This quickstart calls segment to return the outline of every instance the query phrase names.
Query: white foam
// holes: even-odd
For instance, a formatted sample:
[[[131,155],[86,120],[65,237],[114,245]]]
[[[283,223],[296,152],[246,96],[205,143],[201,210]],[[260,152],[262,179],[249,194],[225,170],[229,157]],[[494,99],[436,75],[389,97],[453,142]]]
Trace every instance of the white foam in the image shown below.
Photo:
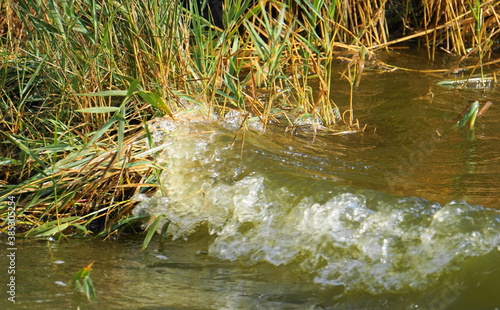
[[[153,215],[164,215],[170,222],[169,235],[175,239],[186,239],[204,224],[215,237],[207,250],[210,256],[225,260],[238,261],[251,265],[264,262],[276,265],[289,265],[309,275],[315,282],[327,285],[342,285],[347,289],[373,293],[396,292],[402,289],[422,289],[432,284],[436,278],[455,268],[468,258],[484,255],[499,248],[500,240],[499,214],[460,202],[452,202],[444,206],[413,197],[397,198],[385,194],[336,188],[314,187],[319,181],[295,171],[284,172],[273,167],[261,167],[255,154],[251,160],[241,160],[239,151],[227,147],[232,137],[209,126],[200,127],[177,128],[165,138],[169,144],[160,158],[168,164],[161,178],[162,188],[153,198],[144,200],[134,211],[135,215],[144,212]]]

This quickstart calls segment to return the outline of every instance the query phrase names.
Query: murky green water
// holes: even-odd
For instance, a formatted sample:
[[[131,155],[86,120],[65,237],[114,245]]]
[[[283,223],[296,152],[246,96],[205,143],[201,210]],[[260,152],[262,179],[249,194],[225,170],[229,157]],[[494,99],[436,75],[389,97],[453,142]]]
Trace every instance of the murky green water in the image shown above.
[[[243,151],[237,138],[234,148],[229,147],[236,131],[229,125],[200,124],[189,127],[163,123],[163,137],[168,146],[159,159],[169,170],[162,177],[163,193],[144,201],[134,212],[166,216],[170,219],[169,234],[173,240],[160,244],[155,240],[146,251],[140,251],[142,238],[126,236],[117,241],[19,241],[17,255],[17,303],[14,308],[3,298],[0,305],[15,309],[158,309],[500,309],[500,223],[498,186],[500,178],[500,113],[495,100],[500,92],[495,86],[484,91],[472,88],[461,90],[443,88],[435,85],[440,77],[416,72],[384,72],[367,70],[355,95],[355,117],[370,125],[364,133],[342,136],[287,136],[281,132],[267,133],[247,132]],[[469,100],[493,100],[493,105],[472,131],[451,128]],[[71,288],[70,280],[75,271],[96,260],[92,277],[100,300],[92,305]],[[420,67],[449,67],[450,63],[426,64],[425,57],[381,55],[390,64]],[[336,103],[347,102],[348,86],[337,80],[335,98]]]

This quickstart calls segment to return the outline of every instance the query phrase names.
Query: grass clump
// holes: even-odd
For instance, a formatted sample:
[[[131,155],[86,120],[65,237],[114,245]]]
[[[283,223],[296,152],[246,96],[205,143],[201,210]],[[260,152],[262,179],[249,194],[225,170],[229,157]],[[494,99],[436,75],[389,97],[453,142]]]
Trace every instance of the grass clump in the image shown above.
[[[466,56],[477,57],[478,67],[491,55],[499,37],[500,24],[496,1],[450,1],[380,0],[374,1],[226,0],[221,20],[223,28],[214,25],[207,11],[208,1],[191,1],[137,0],[112,1],[104,0],[46,1],[18,0],[0,2],[0,129],[2,137],[0,152],[0,201],[16,196],[16,223],[32,236],[44,237],[56,234],[91,234],[109,235],[134,221],[130,216],[134,196],[155,190],[159,168],[154,163],[154,149],[146,122],[156,116],[171,116],[193,104],[208,114],[214,111],[223,114],[236,109],[260,119],[265,127],[271,120],[293,129],[306,125],[332,133],[359,130],[352,100],[341,109],[330,97],[335,85],[332,76],[332,62],[339,57],[349,60],[344,75],[353,92],[359,83],[365,65],[375,50],[418,38],[427,45],[431,59],[438,49]],[[0,211],[2,220],[7,218],[7,207],[2,205]],[[1,231],[8,228],[5,221]]]

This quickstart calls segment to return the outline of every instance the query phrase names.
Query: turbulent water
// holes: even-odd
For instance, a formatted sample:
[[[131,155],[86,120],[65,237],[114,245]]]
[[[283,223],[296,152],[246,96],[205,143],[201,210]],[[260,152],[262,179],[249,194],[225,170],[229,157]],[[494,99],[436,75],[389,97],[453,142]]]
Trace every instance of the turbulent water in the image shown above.
[[[163,215],[169,221],[168,234],[175,239],[188,239],[195,233],[205,233],[212,236],[208,249],[209,256],[224,261],[237,261],[244,265],[254,266],[263,263],[285,268],[290,277],[332,288],[338,288],[336,298],[352,294],[382,295],[414,292],[419,293],[431,303],[436,297],[425,297],[425,292],[439,283],[447,282],[446,290],[437,292],[439,303],[427,307],[441,308],[460,299],[467,278],[474,272],[476,278],[486,278],[499,273],[500,243],[500,214],[495,210],[472,205],[462,201],[452,201],[442,204],[415,197],[396,196],[381,190],[367,189],[354,183],[346,187],[338,178],[347,168],[337,169],[342,163],[340,155],[326,160],[315,150],[308,152],[283,142],[283,133],[262,133],[247,130],[243,144],[237,123],[228,122],[224,125],[203,122],[178,125],[170,120],[157,121],[153,131],[157,143],[164,143],[165,147],[158,160],[166,168],[161,177],[161,189],[153,198],[147,198],[134,210],[135,214]],[[423,308],[417,305],[407,304],[408,308]],[[356,168],[363,170],[363,163]]]

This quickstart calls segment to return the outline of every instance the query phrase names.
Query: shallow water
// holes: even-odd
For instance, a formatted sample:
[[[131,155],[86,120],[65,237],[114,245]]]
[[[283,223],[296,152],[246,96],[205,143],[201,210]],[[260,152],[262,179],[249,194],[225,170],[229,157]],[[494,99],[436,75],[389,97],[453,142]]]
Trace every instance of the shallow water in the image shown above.
[[[355,117],[370,125],[364,133],[340,136],[285,135],[281,129],[262,134],[254,131],[246,132],[243,148],[240,134],[231,148],[236,131],[233,123],[200,123],[189,126],[177,126],[168,120],[157,124],[164,129],[155,133],[156,138],[167,145],[158,162],[168,168],[162,176],[163,192],[145,201],[133,212],[164,216],[170,220],[169,241],[159,244],[156,239],[145,252],[140,250],[142,238],[126,236],[117,241],[72,241],[51,242],[25,241],[18,245],[18,302],[14,308],[65,309],[174,309],[500,309],[500,298],[497,292],[500,282],[500,222],[498,185],[500,177],[500,113],[495,101],[500,92],[494,85],[484,91],[473,88],[460,90],[438,87],[439,76],[412,72],[383,72],[367,68],[355,97]],[[71,288],[70,280],[76,271],[95,259],[92,276],[100,300],[92,305]],[[493,105],[472,131],[452,127],[469,100],[493,100]],[[386,54],[379,56],[388,63],[418,68],[450,67],[445,58],[440,63],[426,64],[423,56]],[[344,81],[336,80],[334,86],[336,103],[347,102],[348,87]],[[0,306],[10,305],[2,298]]]

